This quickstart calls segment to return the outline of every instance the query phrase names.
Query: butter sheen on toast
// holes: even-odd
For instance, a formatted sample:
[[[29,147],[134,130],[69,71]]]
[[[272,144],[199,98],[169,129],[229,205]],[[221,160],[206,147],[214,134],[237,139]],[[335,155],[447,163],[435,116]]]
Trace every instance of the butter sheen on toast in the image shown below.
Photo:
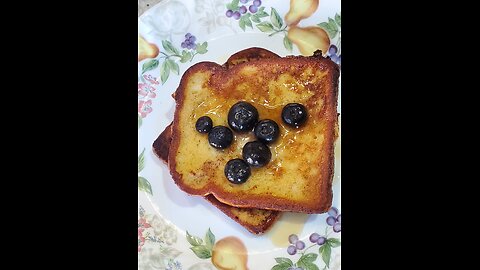
[[[281,213],[276,211],[252,208],[240,208],[228,205],[221,202],[212,195],[208,195],[204,198],[220,210],[229,217],[241,225],[249,231],[255,234],[261,234],[268,230],[278,218]],[[171,140],[171,125],[169,125],[153,143],[153,150],[156,156],[168,165],[168,151]]]

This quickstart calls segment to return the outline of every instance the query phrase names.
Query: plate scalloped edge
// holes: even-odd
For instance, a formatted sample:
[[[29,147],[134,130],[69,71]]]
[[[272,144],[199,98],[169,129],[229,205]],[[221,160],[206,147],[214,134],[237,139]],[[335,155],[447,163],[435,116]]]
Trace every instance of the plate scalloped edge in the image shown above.
[[[221,263],[213,259],[227,250],[235,250],[237,255],[222,263],[233,263],[240,269],[305,269],[341,269],[340,248],[341,231],[335,232],[333,228],[340,229],[341,217],[339,210],[320,215],[315,220],[315,230],[290,237],[293,244],[268,249],[263,252],[249,252],[251,241],[245,241],[245,234],[224,233],[225,229],[220,224],[198,228],[190,228],[186,231],[164,216],[159,197],[164,187],[155,176],[161,166],[151,153],[151,142],[168,123],[173,111],[173,101],[170,97],[182,74],[190,65],[203,60],[220,61],[224,55],[212,56],[218,51],[214,44],[224,37],[244,38],[252,34],[262,47],[276,46],[274,51],[281,55],[292,54],[304,54],[309,50],[296,39],[310,39],[314,46],[324,48],[330,58],[340,64],[341,58],[341,25],[340,2],[332,0],[322,1],[301,1],[305,6],[282,5],[282,1],[252,1],[190,0],[184,1],[166,0],[149,9],[139,17],[139,34],[148,46],[157,48],[159,52],[138,62],[138,127],[139,131],[138,182],[138,269],[189,269],[193,270],[210,269],[226,269]],[[334,207],[340,209],[340,137],[336,146],[336,161],[334,184]],[[299,18],[298,26],[292,25]]]

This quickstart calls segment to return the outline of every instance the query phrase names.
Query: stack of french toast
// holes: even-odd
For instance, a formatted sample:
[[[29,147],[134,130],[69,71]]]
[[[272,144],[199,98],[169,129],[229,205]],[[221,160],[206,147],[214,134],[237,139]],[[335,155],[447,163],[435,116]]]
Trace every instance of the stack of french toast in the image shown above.
[[[173,179],[180,189],[191,195],[202,196],[221,211],[254,234],[264,233],[272,226],[282,212],[298,212],[316,214],[328,211],[332,202],[332,184],[334,169],[334,146],[338,133],[338,115],[337,110],[339,66],[317,50],[312,56],[293,56],[281,57],[270,51],[260,48],[249,48],[234,54],[222,65],[211,62],[200,62],[186,70],[173,96],[176,104],[173,120],[153,143],[153,152],[167,164]]]

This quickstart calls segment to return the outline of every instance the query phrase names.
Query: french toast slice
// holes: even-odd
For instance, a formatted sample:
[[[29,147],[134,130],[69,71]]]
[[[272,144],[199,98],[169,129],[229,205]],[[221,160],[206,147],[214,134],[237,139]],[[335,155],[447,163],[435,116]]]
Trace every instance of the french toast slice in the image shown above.
[[[212,62],[201,62],[190,67],[184,74],[175,95],[176,106],[172,128],[172,136],[168,157],[168,164],[173,179],[180,188],[189,194],[202,196],[213,195],[221,202],[233,206],[310,213],[323,213],[331,207],[334,152],[335,128],[337,121],[337,104],[339,67],[328,58],[323,58],[319,50],[309,57],[297,56],[289,56],[281,58],[268,58],[240,63],[228,68]],[[280,138],[269,146],[273,156],[266,166],[252,169],[251,177],[244,183],[238,185],[228,182],[224,174],[224,168],[227,161],[241,157],[241,150],[246,142],[255,140],[252,133],[234,133],[234,141],[229,148],[219,150],[210,146],[205,135],[197,132],[194,124],[199,117],[206,115],[212,119],[214,126],[221,125],[228,126],[227,119],[228,110],[238,101],[247,101],[257,108],[260,119],[273,119],[280,127]],[[293,102],[301,103],[307,108],[308,116],[306,123],[298,129],[285,125],[281,119],[282,108],[287,104]]]
[[[255,234],[262,234],[270,228],[280,215],[280,212],[268,210],[252,208],[239,208],[222,203],[212,195],[208,195],[204,198],[216,207],[229,217],[241,225],[249,231]],[[159,159],[168,164],[168,151],[171,140],[171,124],[165,128],[165,129],[153,143],[153,150],[155,154]]]
[[[279,217],[281,213],[276,211],[252,208],[238,208],[222,203],[212,195],[208,195],[204,198],[220,210],[226,215],[254,234],[261,234],[267,231]],[[278,55],[270,51],[261,48],[253,47],[238,52],[229,57],[223,66],[228,68],[240,63],[257,60],[261,58],[272,58],[279,57]],[[168,164],[168,153],[171,140],[171,136],[172,132],[170,123],[154,142],[152,146],[154,152],[159,159]]]

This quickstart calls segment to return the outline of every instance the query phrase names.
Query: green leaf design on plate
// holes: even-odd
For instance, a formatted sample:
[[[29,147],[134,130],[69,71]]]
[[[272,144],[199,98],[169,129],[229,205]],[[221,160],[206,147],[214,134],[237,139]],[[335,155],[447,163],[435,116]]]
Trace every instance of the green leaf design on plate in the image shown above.
[[[177,63],[171,59],[166,60],[167,63],[171,71],[172,71],[178,75],[179,75],[179,67]]]
[[[160,71],[162,86],[165,83],[169,76],[170,72],[170,68],[166,61],[164,61],[161,66]]]
[[[179,54],[178,48],[177,50],[170,41],[166,40],[162,40],[162,45],[165,50],[170,54]]]
[[[339,25],[337,26],[341,26],[341,15],[339,14],[335,14],[335,22]]]
[[[257,14],[253,14],[255,15],[250,16],[251,21],[255,22],[256,23],[260,23],[261,21]]]
[[[138,179],[138,189],[142,191],[144,191],[152,195],[153,195],[152,189],[150,184],[146,178],[139,176]]]
[[[192,55],[191,53],[186,51],[187,50],[183,50],[182,53],[180,61],[181,63],[185,63],[191,59],[192,59]],[[198,51],[198,47],[197,45],[197,49]]]
[[[327,18],[329,19],[329,22],[328,22],[331,27],[333,31],[338,32],[338,27],[335,20],[331,18]]]
[[[326,244],[325,244],[320,247],[319,251],[320,255],[321,253],[322,259],[327,266],[328,268],[329,266],[330,259],[331,253],[331,249],[330,245]]]
[[[210,250],[212,250],[213,246],[215,243],[215,237],[213,233],[211,232],[210,228],[209,228],[205,236],[205,241],[206,247]]]
[[[292,51],[293,48],[292,43],[286,35],[283,40],[283,42],[284,46],[287,50]]]
[[[203,240],[198,237],[190,235],[187,230],[186,233],[186,238],[189,243],[193,246],[198,246],[203,244]]]
[[[293,266],[293,262],[288,258],[282,257],[279,257],[275,258],[275,261],[279,264],[283,264],[285,263],[289,265],[289,266]]]
[[[250,13],[245,14],[243,17],[242,15],[242,19],[244,20],[246,26],[248,26],[253,29],[252,22],[251,24],[250,17],[251,17]]]
[[[211,252],[207,247],[202,245],[197,245],[199,246],[194,246],[190,248],[195,254],[198,258],[203,259],[207,259],[211,257]]]
[[[293,266],[286,263],[281,263],[283,264],[278,264],[272,267],[271,270],[286,270],[290,267]]]
[[[202,54],[204,54],[208,52],[207,48],[208,44],[208,42],[204,42],[201,44],[197,44],[197,48],[196,49],[197,53]]]
[[[319,270],[318,265],[317,267],[314,263],[303,261],[302,261],[297,263],[298,267],[300,267],[305,270]]]
[[[140,128],[142,124],[142,118],[140,114],[138,114],[138,128]]]
[[[283,21],[282,19],[276,10],[272,7],[271,9],[270,20],[274,26],[278,29],[280,29],[283,25]]]
[[[274,31],[273,26],[271,23],[267,22],[263,22],[261,23],[256,25],[259,30],[263,32],[270,32]]]
[[[253,27],[252,23],[248,17],[247,19],[243,20],[245,21],[245,25],[248,26],[253,29]]]
[[[144,169],[145,165],[144,158],[145,147],[139,156],[138,159],[138,172],[140,172]]]
[[[239,10],[239,5],[238,7],[239,1],[240,0],[233,0],[232,2],[226,5],[226,8],[232,10],[232,11],[236,11]]]
[[[146,62],[142,65],[142,74],[148,71],[155,69],[159,65],[159,61],[156,59],[152,59]]]
[[[267,17],[270,15],[268,13],[264,11],[265,7],[262,6],[262,7],[258,9],[257,13],[254,14],[260,18]]]
[[[304,254],[301,258],[302,260],[302,257],[304,261],[311,262],[315,261],[317,259],[318,255],[314,253],[307,253],[309,254]]]
[[[328,240],[327,238],[327,243],[333,248],[335,248],[341,245],[341,243],[339,239],[335,238],[329,238]]]
[[[335,38],[338,32],[338,27],[333,19],[329,18],[329,21],[320,23],[317,25],[319,26],[325,30],[326,30],[330,38],[331,39]]]
[[[245,21],[242,16],[239,21],[239,24],[240,28],[244,31],[246,30]]]
[[[303,254],[300,258],[297,263],[298,266],[301,267],[306,270],[310,270],[312,269],[319,270],[319,269],[313,262],[317,259],[318,255],[314,253],[309,253],[307,254]]]

